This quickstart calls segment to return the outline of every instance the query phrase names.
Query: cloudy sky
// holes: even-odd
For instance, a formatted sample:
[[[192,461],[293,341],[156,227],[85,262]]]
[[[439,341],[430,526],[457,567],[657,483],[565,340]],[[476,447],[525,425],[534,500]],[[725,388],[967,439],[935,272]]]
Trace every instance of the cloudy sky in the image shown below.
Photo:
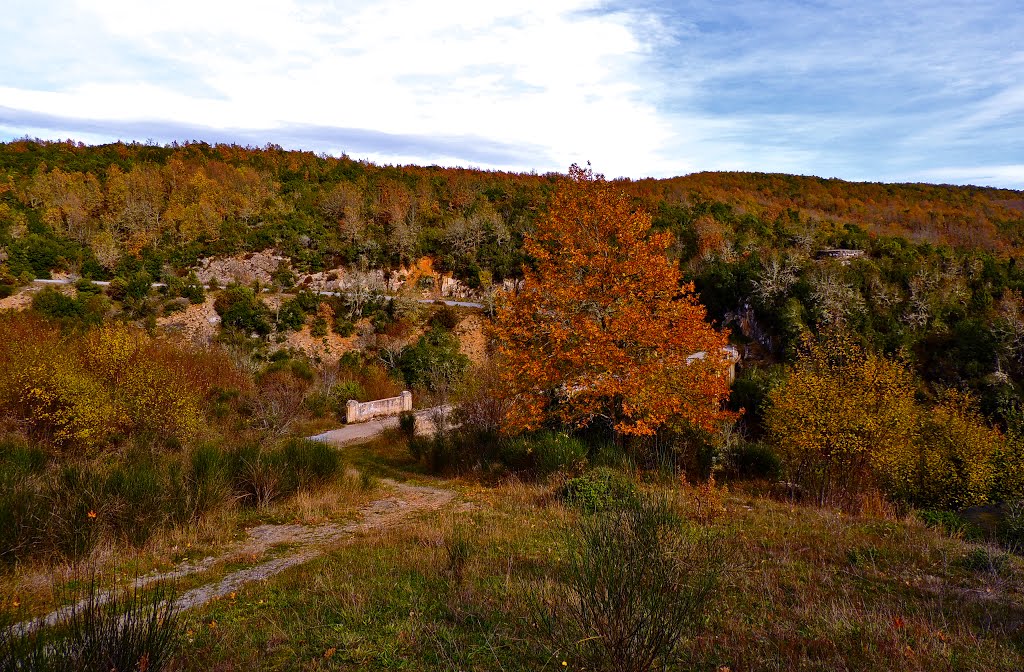
[[[744,170],[798,173],[858,180],[950,182],[1024,188],[1024,9],[1017,0],[924,1],[753,0],[608,3],[585,0],[514,0],[510,2],[374,0],[6,0],[0,34],[0,137],[74,138],[87,142],[200,140],[258,145],[269,143],[390,163],[458,165],[546,172],[587,160],[607,176],[669,176],[704,170]]]

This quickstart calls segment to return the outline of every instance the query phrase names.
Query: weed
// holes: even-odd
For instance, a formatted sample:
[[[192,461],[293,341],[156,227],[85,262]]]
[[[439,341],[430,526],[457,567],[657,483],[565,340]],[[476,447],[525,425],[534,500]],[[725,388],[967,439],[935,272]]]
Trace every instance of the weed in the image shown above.
[[[619,472],[608,468],[599,468],[584,473],[566,481],[559,490],[558,495],[567,505],[587,513],[606,511],[615,507],[629,505],[637,498],[635,485]]]
[[[444,548],[446,561],[445,572],[456,586],[461,585],[464,580],[465,570],[473,552],[473,545],[464,528],[457,525],[453,529],[445,541]]]
[[[711,591],[715,588],[724,563],[719,544],[715,544],[705,532],[684,527],[666,500],[641,498],[616,510],[584,518],[577,529],[567,530],[568,557],[564,571],[564,583],[540,616],[555,639],[558,648],[588,661],[591,668],[633,672],[651,670],[657,663],[666,664],[682,640],[701,626]]]
[[[959,559],[958,564],[965,569],[978,572],[997,574],[1003,573],[1009,567],[1008,557],[1006,554],[1000,553],[987,548],[978,546],[971,549],[963,557]]]
[[[62,623],[52,633],[34,624],[29,627],[14,627],[0,631],[0,671],[37,672],[67,670],[128,672],[133,671],[158,672],[164,670],[177,649],[182,628],[174,602],[174,589],[170,584],[160,583],[145,593],[140,588],[103,590],[95,575],[88,583],[86,598],[73,604]]]
[[[998,530],[999,541],[1003,546],[1012,552],[1019,553],[1024,552],[1024,500],[1017,500],[1006,503],[1004,515]]]

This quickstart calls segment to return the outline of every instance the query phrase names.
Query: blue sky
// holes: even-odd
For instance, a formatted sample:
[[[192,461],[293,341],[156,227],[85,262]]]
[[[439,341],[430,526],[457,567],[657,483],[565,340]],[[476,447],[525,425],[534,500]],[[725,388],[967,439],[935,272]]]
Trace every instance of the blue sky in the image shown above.
[[[76,138],[87,142],[201,140],[299,148],[389,163],[458,165],[545,172],[588,160],[607,176],[660,177],[705,170],[772,171],[860,180],[948,182],[1024,189],[1024,7],[1009,0],[935,3],[809,0],[711,2],[594,2],[587,0],[526,0],[511,3],[324,0],[8,0],[0,29],[0,137]]]

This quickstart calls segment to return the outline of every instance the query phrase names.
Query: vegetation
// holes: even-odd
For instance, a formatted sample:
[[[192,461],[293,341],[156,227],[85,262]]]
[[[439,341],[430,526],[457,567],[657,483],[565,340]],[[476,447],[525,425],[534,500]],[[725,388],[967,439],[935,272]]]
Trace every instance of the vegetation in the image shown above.
[[[912,669],[1013,670],[1022,664],[1016,602],[1024,587],[1021,561],[991,548],[922,524],[914,517],[842,516],[831,510],[783,503],[739,489],[709,492],[668,481],[628,481],[630,486],[664,502],[668,535],[650,544],[614,536],[607,545],[586,546],[583,535],[591,526],[616,524],[620,513],[596,517],[561,505],[550,483],[509,478],[494,482],[470,474],[451,480],[425,482],[458,490],[464,511],[435,511],[381,535],[368,535],[357,544],[338,546],[325,556],[267,582],[242,587],[234,599],[214,602],[190,616],[191,636],[179,653],[182,666],[267,670],[290,666],[329,669],[529,669],[610,669],[601,639],[588,639],[570,612],[586,575],[572,572],[573,554],[586,554],[597,575],[622,579],[614,585],[642,600],[666,599],[703,586],[698,577],[716,578],[716,589],[677,621],[679,638],[653,669]],[[350,448],[348,460],[363,459],[363,468],[411,468],[392,443]],[[647,559],[650,553],[665,553],[671,562],[643,564],[636,576],[623,576],[622,565],[597,560],[613,553]],[[662,595],[638,592],[658,574],[682,581],[685,567],[695,572]],[[709,519],[702,514],[712,497],[725,512]],[[666,618],[668,613],[640,610],[624,618]],[[638,660],[659,650],[637,644]]]
[[[86,582],[85,597],[71,605],[63,622],[58,624],[57,635],[43,627],[11,628],[0,632],[0,670],[8,671],[43,672],[65,670],[150,670],[157,672],[167,669],[184,633],[180,617],[174,601],[175,593],[172,586],[160,582],[144,592],[140,587],[103,589],[94,575]]]
[[[77,619],[37,637],[3,629],[0,659],[53,668],[178,669],[1020,669],[1024,466],[1024,271],[1018,266],[1024,197],[1009,190],[849,183],[787,176],[719,173],[655,181],[606,180],[574,165],[567,177],[375,165],[266,147],[109,145],[102,147],[21,141],[0,145],[0,300],[33,278],[71,272],[73,285],[36,290],[27,311],[0,313],[0,583],[33,616],[74,600],[42,596],[33,575],[70,576],[67,567],[84,562],[118,574],[174,567],[197,586],[261,566],[292,567],[265,582],[247,585],[176,619],[139,595],[106,608],[93,596]],[[407,387],[431,410],[432,437],[410,415],[372,445],[349,450],[303,439],[341,421],[347,401],[391,397]],[[424,255],[477,293],[492,349],[464,356],[462,309],[419,305],[409,293],[385,297],[396,270],[419,288]],[[284,256],[265,282],[202,285],[198,259],[273,249]],[[160,331],[158,320],[206,302],[221,318],[213,344],[193,345]],[[333,297],[311,291],[318,271],[350,274],[349,288]],[[744,352],[741,372],[730,391],[723,345]],[[284,527],[317,545],[252,541]],[[367,503],[376,483],[391,491]]]
[[[527,270],[522,288],[501,306],[496,325],[501,365],[509,393],[515,401],[509,423],[512,428],[534,429],[549,416],[566,425],[585,427],[598,420],[625,434],[651,435],[668,423],[684,423],[711,429],[725,415],[718,409],[728,393],[723,350],[727,339],[705,322],[705,311],[692,294],[692,287],[681,287],[678,269],[664,256],[671,236],[650,233],[650,217],[633,209],[624,196],[591,172],[574,166],[568,183],[558,188],[535,234],[527,240],[525,251],[536,260],[534,269]],[[687,359],[697,351],[707,354],[702,360]]]

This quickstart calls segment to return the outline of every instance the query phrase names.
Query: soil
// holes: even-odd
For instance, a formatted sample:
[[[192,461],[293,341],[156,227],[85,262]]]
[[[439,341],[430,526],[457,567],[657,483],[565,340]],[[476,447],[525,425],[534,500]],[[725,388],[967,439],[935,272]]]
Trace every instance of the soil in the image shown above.
[[[167,331],[180,333],[187,339],[193,342],[201,344],[208,344],[216,337],[220,319],[214,308],[214,300],[211,295],[203,304],[189,305],[185,310],[157,319],[158,326]]]
[[[480,315],[471,314],[464,317],[453,331],[459,340],[460,352],[468,357],[472,364],[477,365],[484,364],[488,360],[487,343],[484,329],[485,325],[484,319]]]

